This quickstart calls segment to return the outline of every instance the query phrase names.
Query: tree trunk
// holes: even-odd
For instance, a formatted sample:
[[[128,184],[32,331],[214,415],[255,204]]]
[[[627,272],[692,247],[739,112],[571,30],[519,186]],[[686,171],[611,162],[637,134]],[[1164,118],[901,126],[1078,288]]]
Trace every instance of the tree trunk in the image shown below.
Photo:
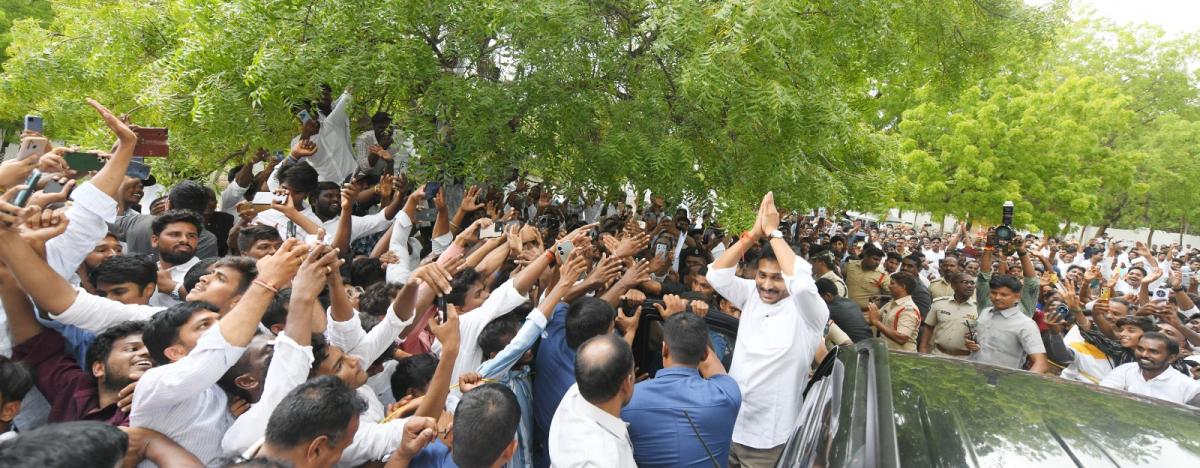
[[[1110,221],[1106,220],[1098,227],[1098,230],[1093,237],[1102,237],[1106,232],[1107,228],[1111,225]]]
[[[1182,252],[1182,248],[1184,241],[1184,237],[1188,229],[1188,224],[1187,220],[1186,215],[1182,216],[1181,217],[1180,231],[1179,240],[1180,249]]]
[[[1154,235],[1154,229],[1153,223],[1150,223],[1149,227],[1149,231],[1145,244],[1148,248],[1152,246],[1152,239]]]

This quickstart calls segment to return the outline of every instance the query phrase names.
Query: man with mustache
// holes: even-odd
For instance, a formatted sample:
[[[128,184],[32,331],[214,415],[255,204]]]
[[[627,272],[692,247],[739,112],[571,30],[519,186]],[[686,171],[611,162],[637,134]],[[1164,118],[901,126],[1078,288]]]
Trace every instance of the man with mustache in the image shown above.
[[[202,224],[201,218],[195,213],[187,210],[171,210],[156,218],[153,223],[151,242],[158,255],[158,290],[150,301],[150,306],[169,307],[180,302],[188,294],[182,287],[183,278],[191,267],[200,260],[195,256]]]
[[[811,265],[795,255],[778,228],[780,216],[770,192],[763,198],[755,226],[731,246],[709,267],[707,278],[716,291],[742,311],[730,374],[738,384],[744,399],[733,429],[729,467],[754,466],[774,466],[796,425],[803,395],[795,389],[803,388],[818,345],[822,344],[822,333],[830,314],[813,281]],[[738,278],[735,273],[738,260],[765,236],[770,239],[758,262],[754,280]]]
[[[1179,353],[1179,344],[1162,333],[1156,332],[1145,332],[1137,343],[1136,353],[1137,361],[1118,366],[1101,381],[1101,386],[1123,390],[1128,392],[1194,406],[1200,406],[1200,382],[1193,380],[1183,373],[1171,367],[1171,363],[1175,361]]]

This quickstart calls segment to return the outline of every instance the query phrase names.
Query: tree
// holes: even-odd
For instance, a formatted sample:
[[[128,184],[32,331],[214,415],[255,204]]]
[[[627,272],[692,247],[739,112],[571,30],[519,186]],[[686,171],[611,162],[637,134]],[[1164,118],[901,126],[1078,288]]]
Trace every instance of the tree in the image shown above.
[[[223,167],[242,149],[253,146],[284,147],[297,128],[290,106],[313,97],[319,83],[355,89],[354,115],[360,119],[379,109],[389,110],[420,147],[419,176],[497,182],[513,167],[527,170],[564,193],[616,196],[626,184],[704,201],[715,191],[726,220],[746,221],[763,192],[773,189],[785,206],[885,206],[897,186],[888,180],[898,171],[894,128],[901,111],[919,99],[910,90],[924,87],[923,99],[942,99],[996,71],[1004,62],[1043,48],[1062,19],[1062,3],[1041,10],[1019,0],[891,1],[731,1],[721,2],[625,0],[600,2],[536,0],[518,2],[311,0],[158,0],[138,2],[55,0],[56,18],[47,28],[22,23],[0,84],[0,118],[34,108],[47,116],[47,131],[71,141],[100,145],[97,125],[77,101],[87,94],[134,114],[134,122],[169,126],[176,158],[158,163],[170,177],[197,177]]]

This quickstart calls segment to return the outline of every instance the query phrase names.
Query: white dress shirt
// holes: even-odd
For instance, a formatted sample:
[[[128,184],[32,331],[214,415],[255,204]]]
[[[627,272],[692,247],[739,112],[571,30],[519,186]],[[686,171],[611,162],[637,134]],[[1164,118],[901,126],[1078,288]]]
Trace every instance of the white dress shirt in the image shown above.
[[[822,332],[829,317],[828,308],[817,292],[809,263],[797,257],[792,275],[783,275],[789,295],[774,304],[766,304],[761,299],[754,281],[737,277],[735,268],[717,269],[710,264],[707,278],[715,290],[741,310],[741,321],[729,374],[737,381],[742,392],[743,402],[736,421],[732,438],[733,442],[757,449],[770,449],[785,443],[795,429],[802,402],[801,391],[807,382],[809,369],[815,355],[815,349],[823,340]]]
[[[348,108],[352,99],[350,92],[346,90],[333,104],[330,114],[318,116],[321,124],[319,132],[311,138],[317,145],[317,149],[314,154],[302,160],[317,170],[319,182],[331,182],[341,185],[348,177],[354,173],[358,165],[351,148]],[[292,139],[292,148],[299,142],[299,135]]]
[[[556,468],[583,467],[625,467],[636,468],[636,465],[626,423],[617,417],[606,412],[586,401],[579,392],[577,383],[565,394],[552,419],[548,441],[551,466]]]
[[[402,173],[407,172],[408,163],[411,155],[415,153],[412,135],[397,132],[393,144],[387,150],[392,156],[395,173]],[[379,144],[373,129],[360,134],[356,139],[354,148],[356,158],[359,168],[369,173],[382,175],[381,167],[387,164],[378,164],[373,168],[369,163],[369,146]],[[381,157],[379,163],[387,163]]]
[[[274,227],[278,231],[281,238],[285,240],[293,236],[289,236],[289,223],[293,223],[284,213],[274,209],[268,209],[258,213],[253,223]],[[324,222],[320,220],[312,210],[311,206],[304,202],[303,209],[298,213],[302,216],[310,220],[318,226],[322,226]],[[294,225],[295,237],[299,240],[307,240],[309,234],[297,224]],[[332,239],[327,234],[326,239]]]
[[[99,242],[103,240],[108,231],[108,222],[116,220],[117,202],[107,194],[88,182],[74,190],[71,195],[73,203],[66,213],[69,223],[63,234],[47,241],[45,247],[47,264],[75,287],[81,284],[77,273],[78,268]]]
[[[273,355],[266,374],[263,391],[258,401],[251,405],[250,409],[237,418],[225,433],[221,442],[222,450],[227,454],[234,454],[244,452],[265,436],[265,431],[270,415],[289,392],[307,380],[314,361],[311,346],[302,346],[281,332],[274,341]]]
[[[217,210],[223,212],[236,216],[238,215],[236,208],[237,204],[244,201],[244,194],[248,191],[248,187],[242,187],[237,183],[236,179],[230,181],[226,187],[222,192],[220,198],[220,203]]]
[[[228,343],[221,333],[219,322],[205,332],[188,355],[173,363],[149,369],[140,379],[134,393],[129,426],[153,429],[170,438],[197,457],[207,466],[214,466],[223,453],[221,447],[222,438],[233,421],[228,409],[228,398],[217,382],[221,376],[238,361],[246,349]]]
[[[406,283],[412,272],[419,263],[420,242],[410,238],[413,227],[413,222],[406,212],[402,210],[397,215],[392,227],[392,235],[389,241],[389,250],[397,255],[400,261],[386,266],[386,282],[400,284]]]
[[[182,264],[171,267],[169,271],[172,279],[177,285],[182,286],[185,277],[189,270],[196,264],[200,262],[199,257],[193,256],[190,260]],[[160,307],[170,307],[181,302],[182,297],[178,299],[172,295],[173,291],[167,292],[159,291],[156,286],[156,291],[149,300],[149,305]]]
[[[386,218],[384,212],[382,211],[365,216],[351,216],[351,230],[350,241],[351,243],[363,237],[369,236],[387,229],[393,222]],[[338,230],[341,214],[326,221],[315,220],[326,230],[325,243],[331,243]]]
[[[1170,366],[1158,376],[1148,381],[1144,377],[1137,362],[1130,362],[1117,367],[1101,381],[1101,385],[1105,387],[1123,390],[1127,392],[1174,402],[1181,404],[1187,404],[1200,395],[1200,382],[1194,380]]]
[[[509,279],[491,293],[484,303],[474,310],[460,315],[459,320],[460,348],[453,369],[451,381],[456,382],[461,375],[475,371],[483,361],[483,353],[477,342],[479,337],[486,325],[501,316],[514,310],[526,301],[525,296],[519,293],[514,286],[515,279]],[[446,403],[448,409],[456,408],[458,402],[461,398],[461,392],[456,388],[451,390]]]

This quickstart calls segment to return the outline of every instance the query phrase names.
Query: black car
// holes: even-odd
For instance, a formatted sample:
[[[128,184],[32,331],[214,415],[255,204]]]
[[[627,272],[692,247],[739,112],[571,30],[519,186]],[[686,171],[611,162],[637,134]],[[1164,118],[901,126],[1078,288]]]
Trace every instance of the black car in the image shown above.
[[[956,359],[888,351],[880,339],[872,339],[829,353],[806,387],[798,428],[787,443],[777,467],[1159,467],[1200,467],[1200,409],[1081,383]]]

